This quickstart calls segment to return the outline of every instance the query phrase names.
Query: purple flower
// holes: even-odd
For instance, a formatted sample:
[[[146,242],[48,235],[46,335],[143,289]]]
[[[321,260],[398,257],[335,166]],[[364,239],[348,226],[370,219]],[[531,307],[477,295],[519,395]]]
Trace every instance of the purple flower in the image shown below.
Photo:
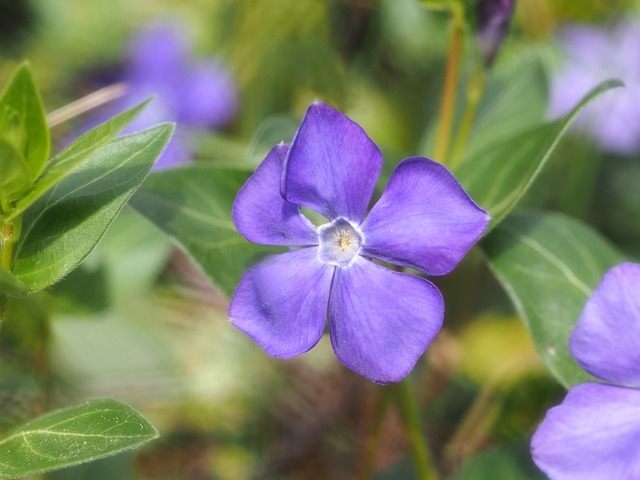
[[[609,29],[576,25],[564,28],[560,35],[560,44],[566,56],[560,70],[553,78],[551,84],[550,115],[553,117],[567,113],[579,102],[586,93],[602,81],[617,78],[625,84],[625,88],[615,89],[605,93],[589,105],[577,119],[575,127],[590,133],[602,150],[618,154],[633,154],[640,151],[640,23],[628,19]]]
[[[571,354],[586,371],[608,383],[585,383],[571,389],[562,404],[549,410],[545,418],[533,436],[531,445],[534,462],[553,480],[636,480],[640,478],[640,378],[640,265],[625,263],[609,270],[589,300],[570,339]]]
[[[249,240],[261,244],[296,247],[285,253],[271,256],[245,272],[232,298],[229,310],[230,321],[273,356],[287,358],[306,352],[320,340],[328,315],[330,338],[336,355],[343,364],[374,382],[385,383],[397,382],[409,373],[441,327],[444,310],[443,299],[435,286],[424,278],[388,269],[381,262],[415,269],[429,275],[442,275],[451,271],[487,228],[488,216],[468,196],[447,169],[429,159],[418,157],[406,159],[396,167],[382,196],[365,217],[382,165],[382,153],[358,125],[341,113],[322,103],[316,102],[310,106],[289,148],[283,144],[275,146],[240,191],[233,206],[233,220],[239,232]],[[313,210],[326,218],[326,223],[316,227],[301,212],[301,206]]]
[[[122,80],[126,83],[128,90],[126,95],[111,105],[95,123],[99,123],[114,114],[139,103],[152,95],[156,96],[152,103],[125,129],[124,133],[134,132],[164,121],[174,121],[177,125],[176,132],[155,167],[166,167],[188,162],[192,159],[189,145],[188,130],[193,128],[215,130],[224,126],[234,117],[238,106],[238,94],[233,80],[225,68],[214,58],[196,60],[191,57],[192,45],[185,25],[181,23],[164,22],[151,24],[137,33],[131,40],[128,51],[128,58]]]
[[[504,38],[507,32],[509,24],[515,5],[515,0],[479,0],[477,7],[477,26],[476,37],[486,65],[490,65],[493,61]]]

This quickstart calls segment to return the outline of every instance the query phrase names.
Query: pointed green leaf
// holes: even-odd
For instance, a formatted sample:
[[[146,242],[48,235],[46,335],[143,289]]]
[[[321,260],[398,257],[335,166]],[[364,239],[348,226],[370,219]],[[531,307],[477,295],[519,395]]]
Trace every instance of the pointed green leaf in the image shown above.
[[[23,283],[18,279],[10,272],[1,268],[0,269],[0,294],[4,294],[14,296],[22,296],[27,294],[27,290]]]
[[[0,137],[0,172],[3,172],[0,176],[0,213],[11,211],[11,202],[25,193],[31,186],[31,178],[24,159],[12,144],[6,140]]]
[[[510,215],[480,244],[488,258],[490,267],[508,294],[527,326],[544,363],[551,372],[564,386],[568,387],[591,378],[575,362],[569,352],[568,343],[569,337],[589,296],[609,268],[623,261],[623,257],[603,238],[586,225],[560,214],[529,213]]]
[[[603,92],[622,85],[620,81],[610,80],[595,88],[564,118],[537,126],[506,138],[499,139],[475,151],[472,158],[467,158],[456,173],[458,179],[472,198],[480,205],[489,212],[492,218],[490,228],[494,227],[513,209],[536,178],[557,144],[579,112],[592,100]]]
[[[0,136],[11,143],[24,159],[31,178],[35,179],[43,169],[49,153],[49,132],[46,122],[45,114],[41,99],[33,79],[31,69],[28,63],[23,63],[17,70],[0,98],[0,115],[7,115],[11,118],[4,118]]]
[[[31,190],[16,202],[14,210],[11,214],[11,218],[19,215],[28,207],[63,178],[88,159],[93,153],[111,140],[127,126],[146,106],[150,100],[148,100],[122,113],[84,134],[48,162],[43,172],[35,182]]]
[[[16,249],[14,265],[14,273],[25,285],[29,291],[36,291],[53,284],[76,267],[95,246],[124,205],[146,176],[168,141],[173,129],[171,124],[163,124],[135,134],[115,139],[92,155],[89,159],[28,208],[23,217],[22,235]]]
[[[87,462],[139,446],[159,436],[154,426],[138,412],[131,407],[115,400],[96,400],[81,405],[52,412],[35,419],[16,429],[0,440],[0,479],[8,479],[47,471]]]
[[[233,292],[244,270],[256,261],[257,256],[272,249],[250,243],[237,232],[231,218],[232,205],[238,191],[248,178],[250,172],[207,165],[191,165],[183,168],[154,172],[136,195],[131,199],[131,204],[177,241],[185,251],[207,276],[224,294],[229,295]]]

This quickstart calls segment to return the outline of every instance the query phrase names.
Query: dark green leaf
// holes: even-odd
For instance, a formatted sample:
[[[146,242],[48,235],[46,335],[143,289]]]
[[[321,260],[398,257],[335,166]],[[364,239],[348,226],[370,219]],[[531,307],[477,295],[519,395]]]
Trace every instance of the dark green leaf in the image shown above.
[[[92,155],[90,159],[75,170],[29,208],[24,215],[22,235],[16,249],[14,268],[14,273],[26,286],[29,291],[36,291],[53,284],[76,267],[91,251],[127,201],[144,179],[166,144],[172,132],[172,125],[164,124],[135,134],[115,139]]]
[[[142,188],[131,201],[132,205],[175,239],[192,259],[221,291],[229,296],[234,290],[244,270],[251,264],[255,262],[258,255],[269,249],[250,243],[237,232],[231,218],[232,205],[238,190],[245,182],[251,172],[205,165],[193,165],[178,169],[154,172]]]
[[[22,282],[18,279],[10,272],[1,268],[0,269],[0,294],[5,294],[13,296],[22,296],[27,294],[26,288]]]
[[[49,155],[49,132],[46,121],[43,105],[33,79],[29,63],[23,63],[16,72],[0,98],[0,115],[5,116],[4,120],[7,124],[2,125],[1,137],[10,142],[23,157],[32,180],[36,178],[42,170]]]
[[[456,173],[459,180],[471,197],[480,205],[488,211],[492,218],[490,228],[494,227],[513,209],[535,179],[554,149],[556,145],[578,113],[593,99],[605,91],[622,85],[619,81],[611,80],[602,84],[593,90],[564,118],[537,126],[511,136],[499,139],[474,152],[473,157],[467,158]]]
[[[20,214],[28,207],[63,178],[84,162],[89,159],[92,154],[111,140],[143,110],[150,100],[148,100],[118,115],[106,122],[84,134],[68,147],[52,158],[40,176],[35,182],[32,189],[16,202],[12,217]]]
[[[609,268],[623,261],[622,256],[605,240],[586,225],[560,214],[527,213],[508,216],[481,244],[489,260],[490,267],[510,297],[530,331],[534,342],[545,364],[551,372],[566,388],[590,378],[575,362],[569,353],[568,342],[569,336],[576,323],[589,296]]]
[[[159,432],[139,413],[129,406],[114,400],[96,400],[81,405],[52,412],[35,419],[13,431],[0,440],[0,479],[14,478],[60,468],[97,459],[139,446],[157,437]]]

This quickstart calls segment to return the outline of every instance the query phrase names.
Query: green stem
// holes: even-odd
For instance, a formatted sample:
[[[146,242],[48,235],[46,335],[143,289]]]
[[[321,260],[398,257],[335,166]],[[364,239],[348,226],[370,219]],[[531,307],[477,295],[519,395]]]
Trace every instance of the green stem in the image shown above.
[[[0,234],[0,268],[4,269],[8,271],[12,271],[13,261],[13,250],[14,246],[18,240],[21,232],[21,217],[17,217],[16,219],[8,221],[3,219]]]
[[[450,170],[455,170],[459,164],[468,142],[475,118],[476,113],[484,88],[484,71],[482,63],[479,61],[477,66],[470,78],[467,87],[467,104],[454,144],[449,164]]]
[[[396,385],[398,397],[398,402],[408,435],[410,446],[419,480],[438,480],[439,476],[435,469],[429,448],[424,433],[418,407],[410,380],[407,378]]]
[[[464,30],[464,20],[462,7],[455,2],[452,6],[452,24],[451,37],[448,57],[445,72],[441,103],[438,118],[438,127],[434,152],[434,159],[445,165],[447,164],[447,156],[452,133],[457,89],[460,67]]]

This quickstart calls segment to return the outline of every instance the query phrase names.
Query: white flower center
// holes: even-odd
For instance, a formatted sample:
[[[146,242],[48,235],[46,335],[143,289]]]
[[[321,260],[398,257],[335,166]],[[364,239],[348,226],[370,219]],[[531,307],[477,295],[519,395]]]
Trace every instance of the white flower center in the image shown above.
[[[324,262],[338,266],[348,266],[359,252],[363,242],[363,236],[357,227],[344,218],[339,218],[332,222],[322,225],[318,227],[319,245],[319,259]]]

